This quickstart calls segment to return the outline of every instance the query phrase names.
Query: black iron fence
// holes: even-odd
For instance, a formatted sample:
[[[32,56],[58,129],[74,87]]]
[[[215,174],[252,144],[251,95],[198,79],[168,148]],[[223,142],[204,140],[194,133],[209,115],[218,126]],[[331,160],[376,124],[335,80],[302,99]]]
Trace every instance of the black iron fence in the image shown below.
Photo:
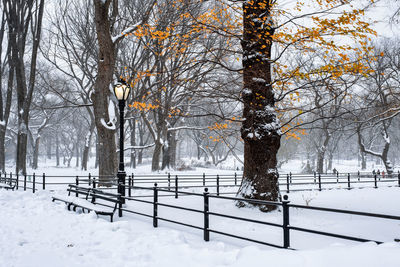
[[[279,181],[280,190],[287,193],[296,191],[325,190],[336,188],[344,189],[363,188],[376,188],[384,186],[400,186],[400,172],[384,176],[376,174],[356,172],[357,173],[346,173],[324,174],[315,173],[311,174],[280,174]],[[240,185],[242,177],[242,173],[236,173],[230,174],[181,174],[173,175],[169,173],[165,174],[136,175],[132,173],[126,177],[126,188],[137,186],[151,187],[155,182],[161,187],[176,191],[183,188],[202,188],[207,187],[213,190],[217,195],[228,194],[236,194],[237,189],[233,188]],[[109,180],[114,183],[117,180],[115,176],[104,176],[100,177],[91,174],[70,176],[64,175],[33,174],[21,175],[10,173],[0,174],[0,183],[14,184],[16,189],[31,190],[34,192],[38,190],[55,189],[59,186],[67,185],[73,183],[80,185],[86,184],[89,186],[94,186],[103,180]],[[220,192],[223,187],[233,187],[232,192]]]
[[[153,227],[158,227],[160,221],[162,221],[196,229],[203,232],[203,237],[204,241],[209,241],[211,233],[252,242],[277,248],[294,249],[291,245],[291,233],[295,231],[300,232],[304,232],[309,234],[318,235],[358,242],[374,242],[378,244],[384,243],[383,241],[370,239],[365,237],[348,235],[320,230],[293,224],[290,219],[291,209],[298,209],[309,210],[329,213],[344,214],[391,220],[400,221],[400,216],[382,214],[339,209],[311,206],[305,205],[291,204],[286,195],[283,198],[282,202],[265,201],[224,196],[209,193],[207,187],[202,194],[184,191],[172,191],[165,188],[161,188],[156,184],[152,187],[129,186],[130,190],[143,190],[151,193],[152,198],[148,200],[138,197],[125,196],[126,203],[133,202],[143,203],[149,205],[147,212],[125,207],[121,211],[153,219]],[[223,200],[238,201],[250,204],[254,204],[274,206],[278,207],[282,212],[281,223],[271,222],[249,218],[242,217],[222,212],[217,212],[213,210],[213,200]],[[210,217],[221,217],[233,221],[239,221],[281,229],[281,243],[273,243],[266,240],[253,239],[248,237],[248,232],[242,235],[213,228]],[[166,194],[170,197],[171,193],[189,196],[200,199],[203,204],[195,208],[181,205],[173,205],[160,201],[160,197],[162,193]],[[159,216],[160,210],[164,208],[187,211],[186,212],[203,215],[203,219],[195,221],[198,223],[193,224],[178,220],[174,213],[169,212],[169,218]],[[137,205],[128,205],[132,207],[137,207]]]
[[[303,205],[291,204],[285,196],[282,202],[273,202],[247,199],[225,196],[219,191],[220,187],[240,185],[240,175],[236,173],[232,175],[174,175],[146,175],[140,176],[128,175],[125,187],[127,194],[123,197],[127,204],[121,211],[151,218],[154,227],[158,227],[160,221],[176,224],[196,229],[203,232],[204,241],[210,241],[210,234],[224,235],[232,238],[244,240],[278,248],[294,249],[291,245],[291,233],[300,232],[360,242],[372,241],[381,244],[383,240],[375,240],[360,236],[355,236],[315,229],[294,224],[290,219],[291,210],[299,209],[330,213],[345,214],[400,221],[400,216],[389,215]],[[298,186],[314,186],[318,190],[328,189],[327,185],[338,184],[346,184],[345,188],[350,189],[358,183],[372,183],[372,188],[392,181],[392,185],[400,185],[400,173],[387,177],[358,173],[339,174],[329,175],[325,174],[299,175],[290,174],[281,175],[280,181],[286,181],[280,185],[286,187],[287,191],[308,190],[313,188],[294,188]],[[45,190],[52,186],[71,184],[70,181],[55,182],[59,178],[76,180],[74,185],[96,187],[101,179],[115,177],[100,177],[89,174],[85,176],[50,176],[45,174],[39,175],[15,175],[11,174],[0,176],[0,183],[14,184],[16,189],[30,190],[34,192],[39,189]],[[240,201],[244,203],[277,206],[282,212],[281,223],[269,222],[263,220],[241,217],[223,212],[218,212],[213,209],[213,200]],[[249,237],[246,233],[242,235],[215,228],[210,217],[221,217],[229,220],[262,225],[281,229],[281,242],[276,243]],[[189,223],[176,219],[171,212],[172,218],[159,215],[160,210],[165,208],[179,210],[202,215],[202,220],[196,220],[196,224]],[[176,204],[170,204],[159,200],[163,196],[189,196],[200,200],[203,203],[195,208]],[[146,211],[129,208],[131,202],[136,202],[151,205]],[[204,193],[189,192],[180,190],[184,188],[192,188],[195,187],[204,187]],[[108,189],[114,190],[118,187],[117,180],[109,184]],[[132,194],[136,191],[149,192],[144,194]],[[209,186],[217,190],[213,193],[209,192]],[[151,181],[157,181],[153,186],[147,186]]]

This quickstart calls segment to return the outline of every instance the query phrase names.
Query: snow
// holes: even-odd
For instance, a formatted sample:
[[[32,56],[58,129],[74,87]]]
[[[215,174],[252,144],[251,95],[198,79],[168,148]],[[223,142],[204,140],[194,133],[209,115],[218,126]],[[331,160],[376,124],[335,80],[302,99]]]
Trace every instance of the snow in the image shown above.
[[[276,249],[211,234],[211,242],[202,241],[202,232],[161,222],[158,229],[153,228],[150,220],[137,216],[124,214],[122,218],[116,218],[116,222],[110,223],[109,218],[92,214],[79,214],[67,210],[64,204],[50,202],[52,192],[44,191],[34,194],[21,191],[10,191],[0,190],[0,208],[2,212],[0,223],[0,250],[1,266],[166,266],[238,266],[259,265],[313,267],[361,266],[366,267],[378,266],[393,267],[398,266],[399,244],[390,241],[399,231],[399,223],[390,224],[383,220],[376,223],[366,220],[367,224],[355,216],[323,216],[297,210],[292,212],[291,223],[303,223],[310,227],[323,228],[327,230],[355,231],[369,233],[372,237],[378,233],[388,242],[381,245],[373,243],[349,243],[338,240],[327,242],[315,235],[300,235],[301,250],[295,251]],[[340,207],[356,208],[368,211],[372,210],[395,214],[398,210],[396,205],[400,200],[400,188],[387,188],[374,190],[334,190],[327,192],[317,192],[310,204]],[[235,224],[212,217],[211,227],[221,228],[227,231],[250,231],[252,235],[274,239],[281,231],[267,231],[262,227],[251,224]],[[232,202],[216,203],[217,199],[210,199],[210,209],[217,212],[222,211],[248,217],[263,218],[273,222],[275,217],[282,217],[280,212],[264,214],[254,209],[237,209]],[[303,203],[300,193],[290,194],[289,200],[296,203]],[[179,201],[193,205],[193,200],[181,196],[178,200],[170,199],[171,202]],[[188,217],[185,213],[173,212],[174,219]],[[172,212],[160,207],[160,217]],[[370,232],[365,229],[369,226],[374,229]],[[292,234],[294,240],[300,237]],[[161,202],[169,202],[163,198]],[[62,195],[66,192],[56,192]]]
[[[400,225],[398,221],[290,208],[290,225],[383,241],[387,243],[380,245],[373,243],[360,243],[305,233],[291,231],[291,245],[300,250],[294,251],[276,249],[211,233],[209,242],[203,242],[202,231],[161,221],[158,228],[152,228],[152,219],[124,212],[123,218],[114,217],[115,223],[109,223],[109,216],[97,216],[93,214],[84,214],[68,211],[63,203],[51,203],[51,196],[66,197],[67,193],[65,186],[48,186],[46,191],[30,192],[0,190],[0,266],[174,266],[242,266],[251,264],[264,265],[311,267],[340,266],[391,267],[399,266],[398,259],[400,244],[392,241],[396,238],[400,238]],[[293,192],[288,194],[290,203],[394,215],[399,215],[400,187],[382,187],[378,188],[344,190],[338,189],[321,191]],[[282,244],[282,229],[237,221],[210,216],[210,228],[277,244]],[[210,198],[210,211],[275,223],[282,223],[282,212],[276,211],[266,214],[252,208],[238,209],[233,201]],[[159,206],[159,216],[192,224],[202,226],[203,215]],[[51,175],[88,175],[77,168],[51,167],[52,162],[48,161],[46,165],[41,167],[36,173],[47,172],[46,180],[63,182],[65,178],[47,176]],[[163,197],[158,198],[160,203],[198,209],[202,209],[202,197],[179,197],[178,199]],[[213,175],[232,174],[232,170],[197,168],[193,171],[175,172],[171,174],[186,175],[200,174]],[[334,167],[341,173],[358,171],[357,161],[334,160]],[[128,200],[126,208],[148,214],[152,214],[152,206],[144,203],[132,203]],[[279,171],[296,173],[301,167],[301,160],[291,160]],[[127,167],[128,174],[133,172],[137,175],[150,173],[151,165],[144,164],[134,170]],[[368,172],[383,167],[372,161],[368,163]],[[221,188],[221,193],[234,192],[238,188]],[[147,191],[135,191],[134,195],[151,194]],[[193,192],[202,192],[203,188],[194,188]],[[96,173],[95,169],[90,169],[91,174]],[[234,164],[228,160],[226,166]],[[36,181],[42,181],[38,175]],[[211,194],[216,188],[210,188]],[[10,165],[8,171],[14,168]],[[94,160],[89,166],[94,165]]]
[[[0,126],[4,127],[6,124],[4,120],[0,120]]]
[[[139,22],[138,24],[136,24],[132,26],[131,26],[124,30],[119,34],[113,37],[112,38],[112,42],[114,43],[116,42],[125,36],[125,35],[130,33],[134,31],[140,24]]]
[[[111,130],[115,130],[116,128],[116,127],[113,121],[112,121],[108,123],[105,122],[104,118],[101,118],[100,123],[101,121],[102,126],[106,128],[107,129]]]

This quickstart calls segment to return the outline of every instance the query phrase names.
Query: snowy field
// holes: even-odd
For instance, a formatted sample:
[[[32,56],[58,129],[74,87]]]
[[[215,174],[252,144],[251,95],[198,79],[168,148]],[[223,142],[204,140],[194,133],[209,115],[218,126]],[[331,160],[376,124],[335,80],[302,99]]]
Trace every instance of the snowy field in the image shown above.
[[[114,223],[109,223],[109,217],[78,213],[67,210],[65,204],[51,202],[51,195],[66,196],[66,185],[51,191],[25,192],[0,190],[0,267],[23,266],[35,267],[52,266],[243,266],[253,264],[268,266],[332,267],[342,266],[391,267],[400,266],[400,244],[393,241],[400,238],[400,221],[290,208],[290,225],[300,227],[386,242],[380,245],[371,242],[361,243],[300,232],[291,231],[291,245],[296,251],[277,249],[211,233],[209,242],[203,242],[203,231],[166,222],[159,220],[159,228],[153,228],[151,219],[125,212],[122,218],[116,217]],[[288,194],[290,203],[393,215],[399,216],[400,187],[382,187],[377,189],[372,188],[347,190],[339,189],[292,192]],[[274,244],[282,245],[282,229],[268,226],[210,216],[210,228]],[[233,201],[210,198],[210,211],[268,222],[282,224],[282,212],[276,211],[266,214],[254,209],[237,209]],[[200,213],[195,213],[159,206],[159,217],[175,220],[202,227],[204,216]],[[203,198],[194,196],[181,196],[177,198],[160,196],[159,203],[171,204],[199,210],[203,210]],[[51,163],[35,172],[40,174],[44,172],[48,175],[86,175],[90,172],[96,174],[94,168],[85,173],[75,168],[63,168],[51,167]],[[170,172],[174,174],[232,174],[234,170],[226,168],[216,169],[196,168],[195,170],[183,172]],[[150,204],[127,201],[126,209],[152,215],[152,208]],[[341,161],[334,165],[339,172],[354,172],[358,170],[356,161]],[[300,172],[301,161],[297,160],[284,165],[281,172]],[[150,165],[144,165],[135,170],[127,170],[128,174],[133,172],[137,175],[150,173]],[[132,195],[152,195],[151,191],[132,191]],[[235,192],[238,188],[226,187],[221,189],[221,193]],[[369,163],[367,172],[380,167]],[[194,192],[203,192],[203,188],[185,189]],[[167,170],[158,174],[167,174]]]
[[[243,266],[251,264],[264,264],[279,266],[336,266],[395,266],[399,266],[400,245],[392,240],[400,237],[400,222],[382,219],[371,219],[358,216],[323,214],[325,213],[297,210],[291,211],[291,224],[305,226],[316,229],[377,239],[387,242],[381,245],[373,243],[357,243],[307,234],[292,233],[292,245],[301,250],[293,251],[272,248],[213,234],[210,242],[203,242],[201,231],[160,221],[158,229],[153,228],[150,219],[125,213],[123,218],[116,218],[116,222],[110,223],[107,217],[98,218],[92,214],[79,214],[67,210],[64,204],[51,202],[51,195],[56,194],[65,195],[65,191],[52,192],[42,191],[35,194],[29,192],[0,190],[0,266],[193,266]],[[383,188],[379,189],[332,190],[320,192],[299,192],[290,194],[289,198],[294,203],[339,208],[399,215],[400,188]],[[234,223],[211,217],[211,228],[241,233],[271,242],[281,242],[282,230],[246,223]],[[254,209],[236,209],[232,202],[210,199],[210,211],[223,211],[230,214],[280,223],[281,213],[277,211],[269,214],[263,214]],[[198,221],[196,217],[185,213],[160,207],[159,216],[194,222]],[[197,200],[182,196],[177,200],[165,197],[159,202],[181,204],[190,207],[196,207]],[[128,203],[127,208],[151,212],[151,207]]]

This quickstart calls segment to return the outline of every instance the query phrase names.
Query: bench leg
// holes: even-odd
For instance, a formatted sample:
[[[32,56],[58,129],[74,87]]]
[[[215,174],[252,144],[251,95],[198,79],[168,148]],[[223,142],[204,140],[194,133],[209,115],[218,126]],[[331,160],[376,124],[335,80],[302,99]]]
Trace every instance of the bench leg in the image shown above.
[[[110,215],[110,222],[113,222],[113,215],[114,214]]]

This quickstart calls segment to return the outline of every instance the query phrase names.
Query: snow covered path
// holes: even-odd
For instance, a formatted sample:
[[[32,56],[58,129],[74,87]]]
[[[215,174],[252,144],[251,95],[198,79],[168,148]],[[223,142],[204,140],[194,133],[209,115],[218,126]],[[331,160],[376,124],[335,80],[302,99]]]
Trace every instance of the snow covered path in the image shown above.
[[[400,266],[400,245],[395,243],[386,243],[379,246],[373,243],[368,243],[353,245],[345,245],[337,243],[320,249],[296,251],[282,250],[244,243],[240,246],[225,242],[213,240],[207,243],[202,240],[202,236],[165,227],[153,228],[151,224],[144,221],[134,219],[129,216],[119,219],[114,223],[107,222],[107,218],[98,218],[92,214],[79,214],[65,210],[65,205],[52,203],[50,199],[51,194],[45,191],[34,194],[27,192],[15,192],[0,190],[0,267],[25,266],[33,267],[56,266],[207,266],[248,266],[252,264],[267,266],[325,267],[350,266],[376,267],[381,266],[390,267]]]

